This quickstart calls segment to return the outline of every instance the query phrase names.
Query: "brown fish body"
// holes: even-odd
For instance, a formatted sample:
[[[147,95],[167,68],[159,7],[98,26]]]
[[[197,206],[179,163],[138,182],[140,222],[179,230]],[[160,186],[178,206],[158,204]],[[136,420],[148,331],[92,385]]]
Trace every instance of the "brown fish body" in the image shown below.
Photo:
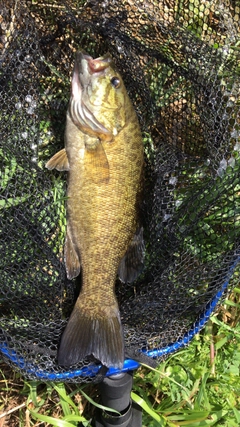
[[[71,98],[68,111],[65,138],[66,157],[63,169],[69,169],[67,199],[67,233],[65,247],[65,261],[68,278],[72,278],[78,276],[81,265],[82,274],[82,286],[72,314],[63,335],[58,356],[59,363],[63,365],[74,364],[88,355],[92,354],[106,366],[122,367],[124,359],[124,347],[119,310],[114,291],[115,282],[119,266],[139,226],[138,209],[143,162],[143,149],[141,132],[136,115],[120,76],[108,57],[95,60],[81,53],[75,66],[75,73],[82,73],[82,86],[86,79],[88,91],[85,98],[81,87],[81,101],[78,100],[77,75],[73,77]],[[79,101],[86,111],[79,111]],[[93,118],[87,116],[91,110],[95,114]],[[95,81],[89,90],[94,77]]]

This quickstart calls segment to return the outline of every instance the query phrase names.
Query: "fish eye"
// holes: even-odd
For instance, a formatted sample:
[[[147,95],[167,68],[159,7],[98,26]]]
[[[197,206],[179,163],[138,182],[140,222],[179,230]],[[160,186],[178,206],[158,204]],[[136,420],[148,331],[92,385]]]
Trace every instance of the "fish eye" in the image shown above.
[[[111,83],[113,87],[117,89],[118,88],[120,87],[121,83],[119,78],[115,76],[111,78]]]

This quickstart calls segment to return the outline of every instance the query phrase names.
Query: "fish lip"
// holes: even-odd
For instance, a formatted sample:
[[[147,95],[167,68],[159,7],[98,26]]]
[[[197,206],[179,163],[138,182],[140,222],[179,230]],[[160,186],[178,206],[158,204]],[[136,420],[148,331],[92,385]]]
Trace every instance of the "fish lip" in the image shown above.
[[[81,86],[83,86],[89,74],[88,67],[88,66],[86,68],[86,63],[88,64],[88,61],[92,59],[92,57],[81,51],[78,51],[76,55],[74,69],[75,67],[75,71],[79,77],[79,81],[81,84]]]
[[[97,72],[98,73],[105,70],[105,69],[109,67],[111,60],[110,58],[98,57],[100,58],[92,59],[88,59],[88,64],[90,72],[95,73]]]
[[[94,59],[83,50],[80,51],[76,53],[76,64],[79,74],[84,75],[86,71],[90,74],[99,73],[103,71],[107,68],[108,68],[110,64],[112,61],[111,57],[107,54]],[[85,66],[87,63],[87,70]]]

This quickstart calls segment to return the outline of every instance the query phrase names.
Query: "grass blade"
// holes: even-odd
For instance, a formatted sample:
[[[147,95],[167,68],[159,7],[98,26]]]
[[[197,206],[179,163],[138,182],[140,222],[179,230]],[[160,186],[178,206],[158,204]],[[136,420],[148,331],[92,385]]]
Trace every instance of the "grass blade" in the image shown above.
[[[154,411],[153,409],[149,407],[145,401],[139,396],[133,392],[132,391],[131,396],[132,400],[136,403],[155,420],[159,422],[159,427],[166,424],[165,423],[165,419]],[[164,424],[161,423],[163,423],[164,421]]]

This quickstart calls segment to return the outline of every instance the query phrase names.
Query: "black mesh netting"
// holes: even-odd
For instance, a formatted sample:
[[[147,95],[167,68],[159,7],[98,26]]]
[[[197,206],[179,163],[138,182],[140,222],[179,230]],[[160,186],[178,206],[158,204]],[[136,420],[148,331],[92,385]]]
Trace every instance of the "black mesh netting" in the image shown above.
[[[88,369],[91,360],[80,363],[75,370],[67,371],[57,365],[56,357],[58,344],[77,294],[75,282],[67,280],[62,256],[65,231],[65,174],[47,170],[44,165],[56,151],[62,148],[67,104],[69,99],[70,81],[76,51],[82,47],[95,58],[109,51],[122,75],[141,124],[145,149],[145,196],[142,210],[146,255],[144,272],[132,286],[117,283],[117,293],[125,336],[126,353],[132,354],[141,349],[148,350],[169,348],[177,349],[179,341],[186,342],[204,323],[232,276],[231,283],[237,280],[240,230],[239,179],[240,151],[240,84],[240,43],[239,34],[240,12],[239,2],[234,0],[220,0],[202,1],[197,0],[101,1],[2,1],[0,12],[0,103],[1,138],[0,143],[0,216],[1,287],[0,292],[0,347],[3,357],[31,378],[71,379],[71,374],[76,382],[90,380]]]

